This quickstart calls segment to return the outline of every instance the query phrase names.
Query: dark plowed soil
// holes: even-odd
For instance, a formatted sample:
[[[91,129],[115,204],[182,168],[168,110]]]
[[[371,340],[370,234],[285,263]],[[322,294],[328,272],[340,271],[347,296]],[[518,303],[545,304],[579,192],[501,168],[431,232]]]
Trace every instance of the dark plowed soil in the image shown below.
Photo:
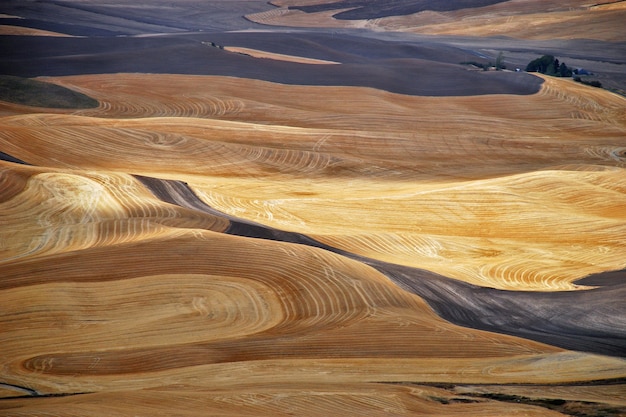
[[[28,2],[8,0],[0,4],[0,13],[21,18],[5,18],[2,23],[82,36],[74,39],[42,37],[0,36],[0,73],[25,77],[127,72],[222,75],[249,78],[294,85],[365,86],[402,94],[434,96],[500,94],[532,94],[538,91],[541,80],[525,74],[503,73],[487,75],[469,71],[460,62],[476,61],[484,64],[495,61],[498,51],[505,51],[505,62],[510,69],[526,66],[530,55],[552,54],[571,65],[577,60],[586,66],[604,68],[606,62],[622,64],[623,44],[579,39],[568,41],[527,41],[504,38],[480,38],[440,37],[343,29],[313,29],[306,31],[291,28],[269,27],[246,20],[245,15],[271,10],[275,7],[262,0],[244,0],[235,2],[188,0],[179,3],[154,0],[140,4],[111,0],[104,4],[70,0],[62,2]],[[425,10],[452,10],[496,4],[502,0],[460,0],[446,1],[408,0],[387,1],[343,0],[337,2],[299,8],[308,11],[354,8],[337,15],[341,19],[367,19],[394,14],[399,15]],[[238,55],[211,46],[238,46],[285,54],[339,62],[343,65],[325,66],[290,63]],[[606,87],[620,85],[621,74],[612,74],[606,81]]]
[[[0,160],[16,163],[21,164],[28,165],[27,163],[6,153],[0,151]]]
[[[244,15],[274,9],[266,0],[240,0],[236,1],[188,0],[178,2],[154,0],[134,2],[124,0],[100,2],[89,2],[72,0],[60,1],[44,1],[3,0],[0,4],[0,13],[21,18],[2,22],[7,24],[30,27],[80,36],[132,35],[150,33],[175,33],[191,31],[205,31],[259,28],[264,27],[244,19]]]
[[[444,1],[430,0],[397,0],[393,1],[385,0],[340,0],[335,2],[306,6],[294,6],[293,9],[298,9],[308,13],[334,10],[338,10],[350,8],[350,10],[338,13],[333,16],[338,19],[352,20],[369,19],[373,19],[391,16],[399,16],[411,14],[429,10],[432,11],[443,12],[469,8],[483,7],[503,2],[508,0],[448,0]]]
[[[443,46],[405,43],[348,37],[338,40],[329,35],[242,34],[196,35],[186,36],[65,38],[53,37],[8,36],[0,37],[1,52],[0,73],[25,77],[112,73],[159,73],[233,76],[296,85],[355,86],[369,87],[402,94],[433,96],[459,96],[493,94],[532,94],[537,92],[541,84],[541,79],[525,73],[497,72],[488,73],[469,71],[461,64],[463,53],[460,49]],[[237,45],[340,62],[340,65],[313,65],[257,58],[210,46],[214,44]]]

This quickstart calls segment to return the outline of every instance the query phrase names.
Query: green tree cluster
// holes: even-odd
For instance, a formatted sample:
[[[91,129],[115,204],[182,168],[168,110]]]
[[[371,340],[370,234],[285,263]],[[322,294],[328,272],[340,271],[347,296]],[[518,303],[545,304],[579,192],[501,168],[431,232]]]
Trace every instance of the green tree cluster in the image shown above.
[[[572,77],[572,69],[568,67],[564,62],[559,62],[558,59],[551,55],[545,55],[532,61],[527,65],[526,70],[528,72],[539,72],[547,75],[563,77]]]

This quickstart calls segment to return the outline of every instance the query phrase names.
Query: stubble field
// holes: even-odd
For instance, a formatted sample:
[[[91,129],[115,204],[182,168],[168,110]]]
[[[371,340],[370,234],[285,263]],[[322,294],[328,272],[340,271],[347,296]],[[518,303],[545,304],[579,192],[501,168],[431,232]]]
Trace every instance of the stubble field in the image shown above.
[[[77,5],[75,18],[91,29],[128,31],[127,36],[43,36],[44,24],[30,24],[37,31],[1,36],[6,48],[3,72],[65,87],[98,100],[97,108],[54,109],[0,101],[0,415],[13,415],[354,415],[511,416],[623,415],[625,411],[626,293],[626,101],[623,96],[565,79],[513,71],[472,71],[458,64],[481,38],[397,38],[389,31],[378,36],[319,28],[311,32],[282,27],[263,34],[250,18],[268,5],[241,1],[204,33],[186,31],[136,8],[127,20],[116,20],[113,6]],[[204,15],[193,1],[181,6],[196,24]],[[486,7],[523,13],[505,1]],[[292,11],[280,13],[318,19],[318,14]],[[610,80],[621,82],[598,56]],[[605,38],[608,53],[622,47]],[[534,50],[534,39],[519,56]],[[178,8],[167,15],[180,20]],[[247,14],[244,23],[231,16]]]

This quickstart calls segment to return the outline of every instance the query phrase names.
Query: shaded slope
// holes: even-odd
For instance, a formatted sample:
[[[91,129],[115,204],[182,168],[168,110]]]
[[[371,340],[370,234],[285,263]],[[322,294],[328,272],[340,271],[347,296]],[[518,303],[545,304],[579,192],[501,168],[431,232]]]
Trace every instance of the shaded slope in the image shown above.
[[[480,42],[492,37],[500,37],[501,48],[505,48],[511,38],[542,40],[547,41],[557,39],[583,41],[587,39],[605,40],[608,48],[612,42],[623,43],[624,36],[623,21],[626,14],[626,7],[623,1],[616,0],[598,3],[576,0],[549,1],[539,0],[511,1],[480,0],[454,1],[429,1],[401,0],[392,2],[348,0],[344,1],[322,1],[278,0],[272,3],[280,7],[274,10],[248,15],[248,19],[268,25],[284,25],[296,27],[321,28],[365,28],[380,31],[402,33],[417,33],[437,35],[476,36]]]
[[[72,23],[60,23],[57,21],[42,20],[25,18],[8,18],[0,21],[3,25],[8,25],[20,27],[73,36],[118,36],[124,33],[120,31],[111,30],[100,27],[94,27],[79,25]]]
[[[131,35],[153,33],[177,33],[191,31],[202,31],[246,29],[258,26],[242,17],[246,14],[268,10],[267,2],[263,0],[229,1],[186,0],[173,3],[159,0],[148,0],[139,4],[113,0],[98,3],[70,0],[47,2],[26,2],[18,0],[5,0],[0,7],[0,13],[22,18],[8,20],[13,24],[43,29],[80,36],[100,36]]]
[[[407,15],[424,11],[430,11],[443,12],[469,8],[476,8],[504,2],[507,0],[455,0],[451,1],[421,0],[398,0],[391,2],[384,0],[342,0],[334,2],[324,2],[320,4],[301,6],[291,6],[291,8],[311,13],[333,10],[352,9],[347,11],[342,11],[332,16],[338,19],[354,20],[359,19],[374,19],[391,16]]]
[[[98,107],[98,102],[90,97],[85,95],[58,85],[35,80],[4,75],[0,75],[0,100],[29,106],[66,109],[70,109],[93,108]]]

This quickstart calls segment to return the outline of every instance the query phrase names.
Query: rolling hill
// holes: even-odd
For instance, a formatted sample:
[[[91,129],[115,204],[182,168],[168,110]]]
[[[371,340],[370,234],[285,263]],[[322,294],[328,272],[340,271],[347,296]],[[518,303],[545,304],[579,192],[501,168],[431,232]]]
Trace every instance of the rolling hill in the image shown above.
[[[621,415],[625,414],[626,343],[626,98],[567,79],[513,71],[481,71],[460,62],[492,59],[504,49],[509,69],[547,50],[592,69],[608,86],[622,87],[623,44],[609,36],[545,40],[518,32],[517,39],[492,38],[469,23],[501,16],[513,26],[532,15],[550,20],[568,14],[599,13],[612,24],[605,32],[619,31],[622,1],[599,6],[567,1],[567,10],[553,2],[455,2],[451,10],[434,10],[435,2],[403,1],[388,10],[375,2],[251,1],[221,2],[80,2],[26,3],[15,0],[0,6],[0,74],[15,85],[28,85],[29,100],[16,100],[15,87],[0,103],[0,415],[112,415],[251,416],[265,415],[514,416]],[[46,99],[69,93],[98,105],[57,105]],[[415,21],[438,14],[427,30]]]

